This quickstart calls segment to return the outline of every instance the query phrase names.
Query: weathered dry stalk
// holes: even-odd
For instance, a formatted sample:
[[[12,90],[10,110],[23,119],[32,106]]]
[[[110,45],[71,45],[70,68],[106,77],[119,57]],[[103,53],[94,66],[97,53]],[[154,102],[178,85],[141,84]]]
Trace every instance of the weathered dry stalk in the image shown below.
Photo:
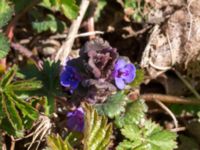
[[[176,96],[165,95],[161,94],[156,94],[150,93],[152,94],[146,94],[140,95],[142,96],[140,97],[146,101],[153,101],[157,100],[163,102],[163,103],[176,104],[189,104],[196,105],[200,105],[200,101],[195,99],[194,100],[192,99],[181,98]]]
[[[85,13],[88,7],[90,2],[88,1],[90,0],[82,0],[80,7],[80,10],[79,15],[76,20],[73,21],[71,26],[70,27],[68,35],[66,39],[66,40],[58,51],[56,57],[55,56],[55,61],[61,60],[59,61],[61,61],[61,65],[65,66],[66,59],[68,56],[71,50],[79,28]]]

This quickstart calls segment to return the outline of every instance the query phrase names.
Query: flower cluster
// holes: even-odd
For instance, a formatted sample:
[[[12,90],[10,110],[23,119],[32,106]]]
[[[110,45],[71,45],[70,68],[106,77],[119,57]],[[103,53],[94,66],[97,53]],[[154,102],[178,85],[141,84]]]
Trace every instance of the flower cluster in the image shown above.
[[[118,89],[123,90],[127,84],[131,83],[134,79],[136,75],[136,70],[135,66],[126,59],[119,56],[116,49],[111,47],[107,42],[105,42],[101,39],[97,39],[92,41],[87,42],[83,48],[80,52],[80,56],[77,58],[68,61],[66,65],[63,69],[60,76],[60,83],[65,89],[69,90],[72,95],[71,99],[73,103],[80,104],[81,100],[86,100],[90,103],[101,103],[105,101],[109,95],[110,95]],[[74,111],[67,114],[68,121],[67,122],[67,127],[71,130],[75,130],[81,132],[84,126],[84,113],[82,109],[83,108],[79,108]],[[78,92],[74,92],[75,89]]]

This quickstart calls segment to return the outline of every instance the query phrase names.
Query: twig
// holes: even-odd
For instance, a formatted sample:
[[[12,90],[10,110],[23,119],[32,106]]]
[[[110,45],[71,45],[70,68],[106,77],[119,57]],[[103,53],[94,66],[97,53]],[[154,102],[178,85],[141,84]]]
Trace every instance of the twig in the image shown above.
[[[20,44],[12,42],[11,43],[11,47],[15,50],[19,51],[20,53],[26,57],[32,59],[30,60],[34,60],[33,61],[39,70],[42,70],[42,61],[40,60],[35,56],[34,56],[32,52],[25,47]]]
[[[13,136],[11,136],[11,145],[10,150],[15,150],[15,140]]]
[[[89,32],[78,34],[74,37],[78,38],[76,37],[82,37],[89,36],[97,34],[104,34],[104,32],[100,31],[93,31]]]
[[[94,32],[95,31],[94,20],[95,11],[97,6],[98,0],[92,0],[88,9],[88,17],[89,15],[87,22],[87,28],[89,29],[86,29],[90,32]],[[90,35],[89,38],[90,40],[95,39],[95,33],[94,35]]]
[[[169,47],[171,54],[171,61],[172,59],[171,63],[172,61],[172,67],[175,63],[174,54],[173,52],[171,43],[169,37],[168,33],[166,33],[167,40],[169,45]]]
[[[165,107],[165,103],[164,105],[161,101],[155,100],[156,103],[168,113],[171,117],[174,123],[175,128],[178,128],[178,122],[175,116],[171,110],[166,106]]]
[[[159,94],[149,93],[151,94],[145,94],[141,95],[141,98],[145,100],[146,101],[153,101],[157,100],[163,102],[163,103],[176,104],[187,104],[196,105],[200,105],[200,101],[195,100],[191,99],[182,98],[174,96]]]
[[[200,96],[199,93],[194,89],[196,88],[193,88],[191,84],[186,80],[182,77],[182,76],[178,71],[174,69],[174,71],[176,74],[180,79],[187,87],[195,96],[198,100],[200,100]]]
[[[81,23],[84,15],[89,5],[89,0],[82,0],[81,3],[80,7],[80,11],[79,15],[80,14],[77,18],[77,19],[73,21],[71,27],[70,25],[69,33],[66,39],[66,40],[58,51],[56,57],[55,56],[55,61],[61,60],[59,61],[61,61],[61,65],[65,65],[66,59],[68,56],[70,52],[74,42],[75,38],[75,36],[76,36]]]
[[[187,130],[186,129],[186,127],[180,127],[176,128],[170,129],[171,132],[179,132]]]

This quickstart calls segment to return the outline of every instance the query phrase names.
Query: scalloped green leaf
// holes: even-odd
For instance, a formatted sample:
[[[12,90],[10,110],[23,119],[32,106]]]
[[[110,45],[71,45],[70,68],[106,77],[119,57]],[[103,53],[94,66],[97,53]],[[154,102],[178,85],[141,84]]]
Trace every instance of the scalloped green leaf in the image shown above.
[[[7,24],[10,19],[11,19],[13,10],[9,5],[7,0],[1,0],[0,3],[0,28],[1,28]]]
[[[64,142],[62,139],[59,135],[55,135],[53,134],[47,137],[47,142],[48,148],[50,148],[52,150],[73,150],[73,149],[70,145],[66,140]]]
[[[112,125],[111,123],[107,123],[107,118],[104,116],[99,116],[96,110],[89,105],[85,103],[82,104],[85,114],[85,120],[84,137],[83,141],[84,145],[84,150],[106,150],[108,147],[111,140],[112,130]]]
[[[106,102],[103,104],[96,105],[96,107],[99,113],[102,114],[103,114],[111,118],[115,118],[114,117],[119,115],[123,112],[125,111],[125,107],[128,101],[128,99],[126,95],[121,91],[107,98]]]
[[[1,32],[0,34],[0,59],[1,59],[7,56],[8,53],[10,48],[10,45],[8,41],[9,41],[7,37],[5,37]]]
[[[162,129],[162,127],[149,120],[147,121],[145,121],[143,125],[132,124],[126,125],[121,130],[122,135],[124,135],[126,139],[117,146],[117,150],[127,149],[142,150],[175,150],[173,149],[177,148],[176,137],[177,137],[176,133],[172,132]]]
[[[133,123],[138,124],[141,120],[142,119],[145,117],[145,112],[147,112],[147,106],[143,100],[137,100],[133,102],[131,102],[128,104],[127,105],[125,113],[121,115],[116,117],[115,120],[116,125],[121,128],[122,127],[127,124],[131,124]]]

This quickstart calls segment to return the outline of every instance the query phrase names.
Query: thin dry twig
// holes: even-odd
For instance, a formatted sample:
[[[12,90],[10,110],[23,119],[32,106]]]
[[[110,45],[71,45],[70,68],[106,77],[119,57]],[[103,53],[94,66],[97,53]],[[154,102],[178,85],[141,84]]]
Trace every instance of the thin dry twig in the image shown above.
[[[176,128],[170,129],[171,132],[179,132],[187,130],[186,129],[186,127],[180,127]]]
[[[75,37],[77,34],[84,15],[89,5],[90,1],[88,0],[82,0],[81,2],[79,15],[76,20],[73,21],[71,27],[70,25],[69,33],[66,39],[66,40],[58,51],[56,57],[55,56],[55,61],[61,60],[59,61],[61,61],[61,65],[65,65],[66,59],[68,56],[72,48],[75,38]]]
[[[26,57],[31,59],[31,61],[32,59],[38,69],[41,70],[42,70],[42,66],[43,62],[40,60],[35,56],[34,56],[32,52],[25,47],[20,44],[12,42],[11,43],[11,47],[15,50],[19,51],[20,53]]]
[[[190,99],[182,98],[175,96],[166,95],[162,94],[148,93],[150,94],[145,94],[141,95],[141,98],[145,100],[146,101],[154,101],[156,100],[160,101],[164,103],[175,104],[187,104],[196,105],[200,105],[200,101],[199,101],[195,99]]]
[[[11,145],[10,150],[15,150],[15,140],[13,136],[11,136]]]
[[[160,101],[156,100],[155,101],[156,103],[170,115],[174,123],[175,128],[178,128],[178,122],[175,116],[171,110],[164,104]]]

